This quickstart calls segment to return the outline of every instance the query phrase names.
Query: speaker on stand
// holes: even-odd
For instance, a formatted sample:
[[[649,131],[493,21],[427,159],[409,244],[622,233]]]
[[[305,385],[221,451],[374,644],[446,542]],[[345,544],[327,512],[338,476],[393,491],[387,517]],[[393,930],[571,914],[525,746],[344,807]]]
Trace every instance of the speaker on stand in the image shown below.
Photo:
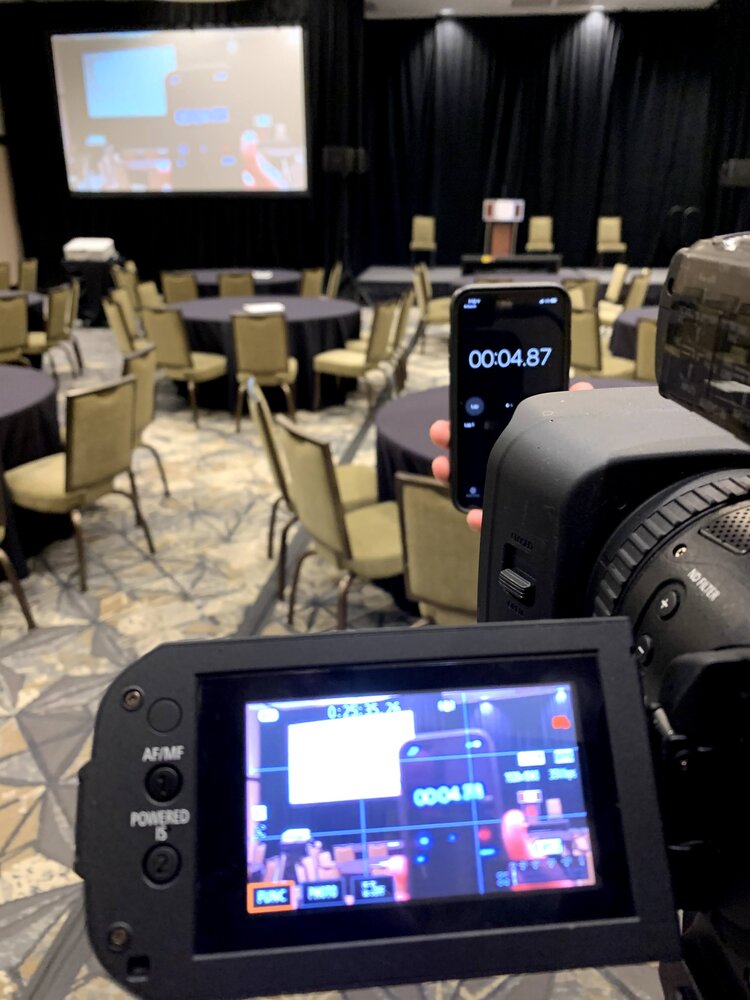
[[[325,146],[323,150],[322,171],[340,179],[339,196],[338,229],[336,241],[337,257],[342,263],[342,275],[341,288],[348,290],[354,299],[361,304],[371,306],[372,302],[359,286],[353,273],[351,265],[350,204],[350,183],[352,178],[363,175],[368,170],[368,160],[366,151],[363,147],[341,146]]]

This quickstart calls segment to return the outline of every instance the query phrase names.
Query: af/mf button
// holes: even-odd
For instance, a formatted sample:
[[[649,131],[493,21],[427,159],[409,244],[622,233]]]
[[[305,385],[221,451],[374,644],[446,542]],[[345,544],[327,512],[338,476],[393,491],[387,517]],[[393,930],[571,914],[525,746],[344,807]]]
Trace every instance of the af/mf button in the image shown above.
[[[170,801],[178,794],[182,786],[182,776],[175,767],[160,765],[150,770],[146,778],[146,789],[148,794],[154,801],[162,803]]]

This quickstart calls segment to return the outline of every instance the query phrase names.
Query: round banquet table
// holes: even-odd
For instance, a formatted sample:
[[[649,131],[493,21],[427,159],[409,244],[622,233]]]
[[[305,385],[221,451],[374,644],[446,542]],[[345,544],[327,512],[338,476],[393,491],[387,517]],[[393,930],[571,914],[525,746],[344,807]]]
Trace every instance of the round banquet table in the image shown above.
[[[203,298],[175,304],[169,307],[179,311],[184,319],[191,348],[195,350],[222,353],[228,357],[228,377],[198,386],[198,397],[203,406],[233,410],[236,397],[236,377],[231,318],[233,313],[240,312],[245,303],[277,302],[284,305],[289,332],[289,351],[299,362],[299,372],[295,389],[297,407],[310,409],[312,405],[314,386],[312,358],[322,351],[343,347],[347,339],[357,339],[360,328],[359,308],[353,302],[326,298],[256,296]],[[337,387],[335,379],[323,378],[321,404],[328,405],[342,401],[350,383],[342,379]]]
[[[651,319],[656,320],[658,316],[658,307],[654,306],[623,311],[614,323],[610,344],[611,353],[619,357],[630,359],[634,359],[636,355],[636,343],[638,322],[642,319]]]
[[[43,294],[36,292],[24,292],[16,290],[8,291],[4,290],[0,292],[0,298],[16,297],[22,295],[26,298],[28,307],[28,322],[29,330],[34,331],[43,331],[45,326],[44,313],[44,307],[46,298]]]
[[[194,275],[201,296],[218,296],[219,274],[223,272],[235,274],[253,274],[256,291],[262,294],[285,295],[294,295],[298,293],[301,276],[300,271],[285,269],[260,269],[227,267],[216,269],[196,269],[189,272]]]
[[[26,556],[35,554],[51,541],[68,536],[71,530],[69,518],[65,516],[41,514],[12,506],[2,473],[19,465],[61,450],[56,403],[56,388],[54,380],[44,372],[13,365],[0,365],[0,485],[6,512],[6,531],[3,547],[13,563],[19,576],[27,576]]]

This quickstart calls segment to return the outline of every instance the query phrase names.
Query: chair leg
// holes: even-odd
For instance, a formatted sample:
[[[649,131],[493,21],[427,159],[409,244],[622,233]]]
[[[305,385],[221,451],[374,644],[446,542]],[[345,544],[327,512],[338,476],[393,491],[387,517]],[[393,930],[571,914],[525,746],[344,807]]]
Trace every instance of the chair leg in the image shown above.
[[[420,319],[418,323],[414,338],[414,345],[419,345],[423,353],[426,345],[425,342],[425,331],[426,325],[424,320]]]
[[[297,523],[298,519],[295,514],[291,519],[284,527],[281,535],[278,568],[278,596],[280,600],[283,599],[286,579],[286,567],[287,541],[289,532],[293,526]]]
[[[20,606],[29,630],[36,628],[36,624],[32,614],[31,609],[14,567],[10,559],[2,548],[0,548],[0,564]]]
[[[151,452],[156,462],[163,486],[163,494],[165,498],[170,497],[170,493],[167,479],[164,467],[160,456],[157,450],[151,445],[145,442],[141,441],[140,446],[145,448]]]
[[[83,374],[84,370],[84,365],[82,353],[79,345],[74,335],[71,335],[71,343],[75,354],[79,369],[79,374]]]
[[[289,416],[292,421],[296,421],[296,408],[294,394],[289,384],[285,383],[282,383],[281,387],[286,399],[287,411]]]
[[[313,410],[316,411],[320,409],[321,397],[321,376],[320,372],[316,371],[314,373],[314,387],[313,406]]]
[[[187,385],[188,396],[192,410],[193,419],[196,427],[199,427],[199,413],[198,409],[195,382],[189,381],[188,380]]]
[[[348,594],[355,577],[353,573],[349,572],[339,581],[337,589],[338,593],[337,608],[337,626],[339,630],[345,630],[348,624],[347,603]]]
[[[81,524],[81,513],[77,508],[70,512],[70,517],[75,539],[79,568],[80,590],[84,593],[87,589],[87,578],[86,563],[83,534]]]
[[[297,563],[293,576],[290,590],[289,599],[288,624],[293,624],[294,613],[297,589],[302,565],[306,558],[314,554],[314,550],[308,550],[302,554]]]
[[[239,383],[237,387],[235,412],[236,432],[239,433],[241,428],[241,422],[244,400],[246,391],[246,387]]]
[[[269,526],[268,543],[267,555],[269,559],[273,559],[274,537],[274,532],[279,505],[280,505],[284,498],[280,495],[274,502],[271,509],[271,514]]]
[[[155,548],[149,527],[142,513],[139,502],[139,498],[135,478],[133,472],[129,468],[128,473],[131,486],[131,491],[130,498],[133,505],[136,516],[136,523],[143,529],[147,542],[150,554],[155,554]]]

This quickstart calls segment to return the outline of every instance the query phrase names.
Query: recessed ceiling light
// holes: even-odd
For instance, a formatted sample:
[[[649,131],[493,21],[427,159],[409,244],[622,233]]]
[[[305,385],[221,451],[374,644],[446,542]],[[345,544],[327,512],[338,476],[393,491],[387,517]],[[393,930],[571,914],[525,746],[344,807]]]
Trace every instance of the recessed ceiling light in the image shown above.
[[[589,8],[593,12],[604,12],[605,8],[603,4],[594,4]]]
[[[439,16],[444,17],[449,17],[454,16],[456,12],[454,8],[444,8],[439,10]]]

